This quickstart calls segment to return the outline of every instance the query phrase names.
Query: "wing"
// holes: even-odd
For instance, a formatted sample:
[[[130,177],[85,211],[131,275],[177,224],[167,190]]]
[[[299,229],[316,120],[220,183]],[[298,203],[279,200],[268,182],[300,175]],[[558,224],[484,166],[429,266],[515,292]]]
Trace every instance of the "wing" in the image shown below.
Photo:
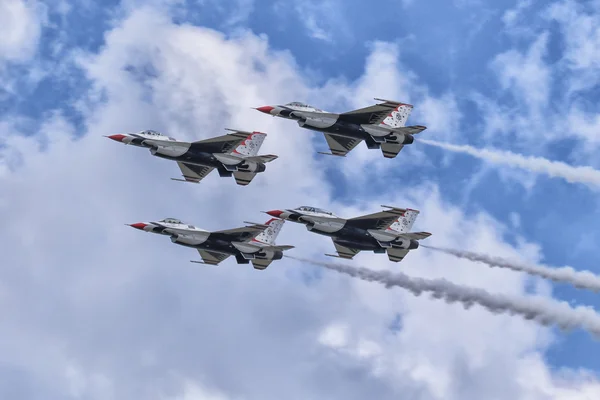
[[[249,137],[253,133],[242,131],[234,131],[234,133],[224,135],[203,140],[197,141],[191,143],[191,150],[213,153],[229,153],[238,147],[239,144]]]
[[[211,231],[211,235],[218,239],[220,239],[232,242],[249,242],[257,236],[262,232],[270,226],[262,224],[254,224],[248,226],[237,228],[212,232]]]
[[[324,134],[328,145],[332,155],[339,156],[344,156],[359,144],[363,140],[361,139],[352,138],[330,134]],[[328,153],[320,153],[323,154],[330,154]]]
[[[387,143],[382,143],[381,145],[381,149],[384,157],[387,158],[395,158],[402,149],[404,146],[403,144]]]
[[[409,233],[402,233],[402,234],[398,236],[405,239],[408,239],[421,240],[431,236],[431,233],[425,232],[411,232]]]
[[[181,162],[177,162],[180,169],[184,178],[185,179],[181,179],[171,178],[172,180],[183,181],[187,182],[198,183],[210,173],[215,168],[213,167],[200,166]]]
[[[391,226],[398,218],[398,217],[403,215],[406,209],[391,208],[392,209],[375,213],[352,218],[347,220],[346,225],[366,230],[373,229],[377,229],[384,230]]]
[[[391,249],[387,249],[387,252],[389,260],[393,262],[399,262],[403,260],[410,250],[406,249],[402,249],[390,248]]]
[[[237,171],[232,173],[238,185],[245,186],[251,183],[251,182],[257,174],[258,173],[252,172],[243,172]]]
[[[347,259],[351,259],[357,254],[361,251],[360,250],[346,247],[339,244],[334,241],[334,245],[338,254],[339,255],[326,254],[327,256],[341,258]]]
[[[209,265],[217,265],[229,257],[229,255],[212,251],[210,251],[198,249],[199,254],[203,261],[202,262],[196,261],[192,261],[192,262],[208,264]]]
[[[383,102],[378,104],[340,114],[338,120],[358,124],[366,124],[379,125],[395,110],[402,106],[412,108],[412,105],[388,100],[383,100]],[[380,98],[375,100],[381,100]]]

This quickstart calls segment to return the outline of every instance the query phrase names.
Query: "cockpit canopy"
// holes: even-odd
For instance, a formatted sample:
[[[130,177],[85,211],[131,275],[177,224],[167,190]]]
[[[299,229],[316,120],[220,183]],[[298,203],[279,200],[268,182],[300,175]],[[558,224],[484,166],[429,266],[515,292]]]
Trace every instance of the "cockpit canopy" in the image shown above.
[[[164,136],[161,133],[153,130],[145,130],[141,132],[142,134],[154,136]]]
[[[298,207],[297,210],[307,212],[319,213],[335,216],[333,213],[326,210],[314,207],[306,206],[300,206],[302,207]]]
[[[180,220],[175,218],[165,218],[165,219],[158,221],[163,223],[178,224],[182,224],[184,223]]]
[[[308,105],[304,103],[298,102],[293,102],[286,104],[286,106],[295,107],[308,108],[312,109],[316,111],[324,111],[312,106]]]

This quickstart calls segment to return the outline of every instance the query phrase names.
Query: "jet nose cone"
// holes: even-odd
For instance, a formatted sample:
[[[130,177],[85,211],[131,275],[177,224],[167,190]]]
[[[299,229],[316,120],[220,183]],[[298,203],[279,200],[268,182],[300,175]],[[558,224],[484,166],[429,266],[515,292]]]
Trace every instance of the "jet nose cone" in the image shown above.
[[[122,134],[113,134],[115,135],[105,136],[113,140],[120,142],[124,141],[123,140],[126,136]]]
[[[256,110],[260,111],[269,115],[274,108],[275,107],[269,106],[264,106],[256,108]]]
[[[279,210],[271,210],[266,212],[267,214],[276,218],[280,218],[280,217],[283,213],[283,211]]]
[[[141,223],[135,223],[128,226],[130,226],[137,229],[142,230],[147,226],[147,224]]]

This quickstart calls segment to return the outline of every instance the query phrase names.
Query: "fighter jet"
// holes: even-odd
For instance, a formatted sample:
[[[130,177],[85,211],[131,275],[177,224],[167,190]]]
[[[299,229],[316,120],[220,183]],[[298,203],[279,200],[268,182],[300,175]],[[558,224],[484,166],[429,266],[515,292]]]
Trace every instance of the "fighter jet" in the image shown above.
[[[174,180],[186,182],[198,183],[216,168],[221,177],[229,177],[233,175],[238,185],[247,186],[257,174],[266,170],[265,164],[279,158],[274,155],[257,155],[257,154],[267,134],[259,132],[249,132],[227,129],[233,133],[194,142],[182,142],[152,130],[148,130],[130,134],[116,134],[107,137],[118,142],[148,148],[152,155],[177,162],[184,179],[170,178]]]
[[[250,225],[244,227],[211,232],[198,228],[174,218],[168,218],[155,222],[140,222],[128,225],[134,228],[147,232],[170,236],[171,241],[176,244],[197,249],[203,261],[190,261],[197,263],[212,265],[218,265],[230,256],[235,256],[237,264],[247,264],[252,262],[254,268],[260,270],[266,269],[272,261],[281,259],[284,251],[294,248],[294,246],[284,245],[275,245],[275,240],[283,226],[284,220],[274,218],[262,224],[243,222]]]
[[[419,248],[419,240],[429,237],[432,233],[424,232],[409,232],[419,214],[419,210],[405,209],[381,205],[388,210],[348,219],[340,218],[331,212],[315,207],[304,206],[293,209],[267,211],[266,213],[274,217],[298,223],[305,224],[308,230],[322,235],[331,237],[338,255],[326,254],[328,256],[347,259],[351,259],[361,251],[372,251],[376,253],[387,253],[390,260],[394,262],[401,262],[409,251]]]
[[[257,107],[256,109],[264,113],[279,117],[296,120],[300,127],[324,133],[324,134],[331,153],[319,152],[321,154],[340,156],[344,156],[364,140],[368,149],[381,149],[385,158],[395,158],[405,145],[413,143],[414,136],[427,128],[421,125],[405,126],[407,120],[413,109],[412,105],[389,100],[375,98],[375,100],[383,102],[372,106],[339,114],[327,112],[312,106],[298,102],[293,102],[283,105]]]

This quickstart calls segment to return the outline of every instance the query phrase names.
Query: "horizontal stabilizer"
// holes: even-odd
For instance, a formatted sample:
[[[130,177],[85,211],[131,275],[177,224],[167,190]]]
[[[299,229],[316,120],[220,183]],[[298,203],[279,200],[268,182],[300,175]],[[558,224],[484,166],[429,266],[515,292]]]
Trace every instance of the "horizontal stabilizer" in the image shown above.
[[[337,258],[347,259],[351,259],[351,257],[344,257],[339,255],[329,254],[325,253],[327,254],[324,254],[325,256]]]
[[[267,163],[273,161],[279,157],[276,155],[266,154],[268,155],[261,155],[244,157],[245,160],[258,162]]]
[[[263,250],[282,251],[286,251],[295,248],[295,246],[289,245],[273,245],[271,246],[263,246],[262,248]]]
[[[402,233],[399,237],[404,239],[413,240],[421,240],[427,238],[432,235],[430,234],[432,233],[424,232],[412,232],[408,233]]]
[[[379,126],[380,129],[384,129],[384,130],[396,133],[415,135],[427,129],[427,127],[426,126],[418,125],[412,125],[414,126],[410,126],[398,127],[394,128],[386,126]]]
[[[268,226],[269,225],[260,223],[245,221],[242,222],[245,224],[247,224],[251,226],[264,226],[264,229],[268,228]]]
[[[334,156],[342,157],[346,157],[346,155],[338,154],[334,154],[330,152],[329,153],[323,152],[316,152],[319,154]]]

